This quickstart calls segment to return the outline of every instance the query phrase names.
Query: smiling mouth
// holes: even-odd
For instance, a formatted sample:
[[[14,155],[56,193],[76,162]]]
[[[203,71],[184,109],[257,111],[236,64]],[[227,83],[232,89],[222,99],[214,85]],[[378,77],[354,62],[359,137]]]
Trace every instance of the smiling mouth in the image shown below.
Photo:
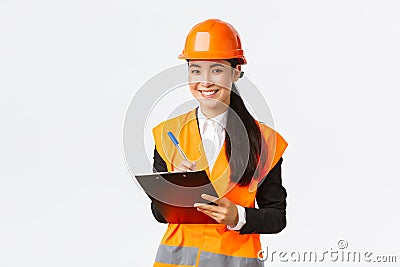
[[[205,97],[210,97],[216,94],[219,90],[197,90]]]

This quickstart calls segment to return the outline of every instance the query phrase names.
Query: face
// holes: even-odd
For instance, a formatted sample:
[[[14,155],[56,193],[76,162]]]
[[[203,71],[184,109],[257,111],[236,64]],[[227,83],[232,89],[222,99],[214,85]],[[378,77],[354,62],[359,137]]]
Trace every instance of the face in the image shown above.
[[[232,83],[238,80],[240,73],[240,66],[238,65],[236,69],[232,68],[229,62],[225,60],[189,60],[189,85],[192,95],[199,101],[202,111],[208,112],[210,114],[216,113],[217,114],[221,113],[228,108],[230,101],[230,96]]]

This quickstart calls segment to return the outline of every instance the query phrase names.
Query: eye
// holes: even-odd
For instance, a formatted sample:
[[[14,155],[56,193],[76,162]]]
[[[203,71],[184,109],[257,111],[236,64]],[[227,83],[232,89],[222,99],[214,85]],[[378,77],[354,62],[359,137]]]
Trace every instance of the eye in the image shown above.
[[[221,73],[224,71],[221,69],[216,69],[212,70],[212,73]]]
[[[200,73],[200,71],[196,69],[192,69],[190,72],[190,73],[195,75]]]

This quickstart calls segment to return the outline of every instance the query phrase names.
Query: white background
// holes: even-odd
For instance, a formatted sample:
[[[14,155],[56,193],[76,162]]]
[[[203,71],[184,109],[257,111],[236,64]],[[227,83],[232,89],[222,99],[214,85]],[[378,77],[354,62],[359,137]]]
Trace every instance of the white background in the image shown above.
[[[283,182],[288,192],[287,227],[281,234],[262,236],[262,245],[270,250],[324,251],[337,248],[337,241],[344,238],[352,251],[371,251],[378,255],[396,255],[400,262],[398,240],[400,236],[398,157],[400,128],[398,99],[400,86],[400,3],[396,1],[205,1],[22,1],[0,1],[0,266],[151,266],[166,225],[156,223],[151,213],[148,199],[132,180],[125,166],[122,143],[122,132],[124,116],[131,99],[140,86],[158,72],[180,63],[177,58],[183,47],[186,35],[193,25],[208,18],[219,18],[232,24],[241,34],[248,63],[244,68],[245,73],[260,89],[266,98],[274,116],[276,130],[284,136],[289,145],[284,155]],[[268,266],[306,266],[298,263],[280,263],[276,260]],[[340,267],[344,263],[331,263]]]

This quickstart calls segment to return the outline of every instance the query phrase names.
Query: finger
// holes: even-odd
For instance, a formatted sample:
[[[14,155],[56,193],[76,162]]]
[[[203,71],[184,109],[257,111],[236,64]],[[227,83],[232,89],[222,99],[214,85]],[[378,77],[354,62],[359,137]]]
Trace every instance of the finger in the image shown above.
[[[222,221],[221,220],[221,215],[218,213],[205,210],[200,209],[196,209],[199,211],[207,215],[212,218],[218,222]]]
[[[183,166],[178,166],[180,167],[176,166],[175,167],[175,171],[181,172],[186,171],[187,171],[187,168]]]
[[[198,205],[194,206],[197,207],[197,208],[202,210],[206,210],[218,213],[223,213],[221,209],[217,206],[207,204],[203,204],[204,205]],[[202,204],[203,203],[196,203],[198,204]]]
[[[181,162],[181,166],[188,170],[195,170],[195,165],[197,165],[193,162],[187,161],[185,160]]]
[[[190,168],[192,164],[190,162],[186,161],[182,161],[181,164],[181,166],[183,166],[187,168]]]
[[[206,200],[213,202],[217,204],[219,204],[219,199],[217,197],[206,194],[202,194],[201,197]]]
[[[194,207],[201,207],[209,204],[203,203],[194,203]]]

